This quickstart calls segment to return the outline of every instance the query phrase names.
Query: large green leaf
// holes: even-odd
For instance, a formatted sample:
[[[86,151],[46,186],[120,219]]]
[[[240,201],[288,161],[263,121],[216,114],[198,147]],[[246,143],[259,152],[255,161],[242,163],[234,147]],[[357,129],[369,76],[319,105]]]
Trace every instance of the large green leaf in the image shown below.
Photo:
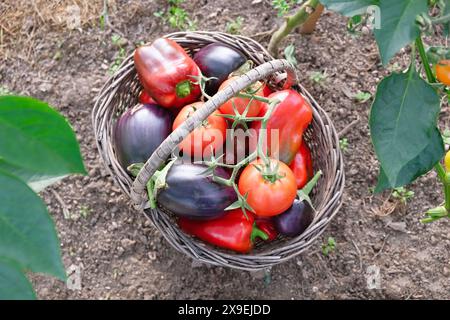
[[[12,172],[28,182],[34,189],[38,191],[47,185],[71,173],[85,173],[85,171],[76,137],[66,119],[45,103],[32,98],[11,96],[0,96],[0,168],[8,172]]]
[[[38,272],[48,273],[64,280],[65,278],[65,271],[61,260],[61,256],[58,238],[52,221],[42,200],[20,179],[10,174],[0,170],[0,259],[12,260],[21,265],[23,269]]]
[[[433,87],[421,78],[415,70],[411,69],[408,73],[399,74],[395,73],[384,79],[378,86],[376,97],[372,106],[369,123],[373,145],[381,166],[379,181],[376,191],[401,186],[411,182],[421,175],[429,171],[442,157],[444,153],[444,147],[442,138],[437,128],[437,118],[440,108],[440,99]]]
[[[368,6],[373,5],[378,5],[380,0],[320,0],[321,3],[329,9],[340,13],[343,15],[350,17],[357,15],[364,14]]]
[[[449,15],[450,13],[450,0],[445,0],[445,8],[443,14],[443,16]],[[450,33],[450,22],[446,22],[444,25],[444,32],[447,37]]]
[[[402,48],[414,41],[419,36],[420,32],[418,25],[416,23],[416,16],[428,10],[427,1],[423,0],[381,0],[379,5],[381,14],[380,29],[375,29],[374,32],[379,49],[383,64],[387,64],[394,55]]]
[[[31,300],[36,299],[36,296],[30,282],[25,275],[21,270],[19,265],[11,261],[4,260],[0,259],[0,300]]]

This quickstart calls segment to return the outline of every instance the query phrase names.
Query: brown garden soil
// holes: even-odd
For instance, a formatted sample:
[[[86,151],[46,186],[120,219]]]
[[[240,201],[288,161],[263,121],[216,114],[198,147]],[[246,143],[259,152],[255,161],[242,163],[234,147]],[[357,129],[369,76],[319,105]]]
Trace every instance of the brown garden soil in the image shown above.
[[[118,56],[119,49],[111,42],[111,35],[123,32],[122,44],[130,54],[136,44],[175,31],[152,14],[166,7],[165,1],[121,0],[109,1],[117,6],[110,11],[110,24],[103,31],[98,24],[103,1],[91,1],[91,8],[85,8],[87,1],[59,1],[55,2],[79,3],[82,8],[82,27],[73,31],[48,17],[56,15],[54,10],[45,10],[45,1],[38,1],[35,8],[27,1],[5,0],[0,6],[0,28],[4,27],[1,50],[0,85],[14,92],[32,96],[47,101],[68,117],[76,132],[89,175],[68,177],[42,194],[56,223],[60,238],[64,264],[68,267],[74,265],[82,268],[82,290],[69,290],[64,283],[43,275],[32,275],[40,299],[197,299],[201,298],[248,299],[304,299],[393,298],[397,299],[450,298],[450,224],[446,220],[425,226],[418,221],[426,209],[437,205],[443,200],[434,173],[427,174],[409,187],[416,194],[405,206],[387,194],[375,195],[370,191],[376,182],[378,167],[369,137],[368,122],[370,102],[358,103],[353,96],[360,91],[374,93],[379,80],[391,70],[403,70],[409,60],[407,52],[400,53],[387,68],[381,66],[373,37],[369,34],[354,36],[346,31],[346,19],[326,10],[314,34],[309,36],[292,35],[283,44],[295,43],[300,80],[329,114],[339,132],[357,119],[361,120],[343,135],[348,141],[348,148],[344,153],[347,179],[343,207],[319,240],[303,254],[266,272],[251,273],[199,264],[174,250],[142,215],[133,210],[130,203],[103,168],[95,144],[90,115],[96,94],[109,75],[108,69]],[[260,32],[269,31],[280,20],[268,1],[212,0],[193,0],[182,5],[197,22],[199,30],[225,31],[227,22],[240,16],[244,19],[241,34],[251,36],[267,46],[268,37]],[[369,289],[367,283],[368,268],[380,268],[380,289]],[[336,239],[336,250],[327,256],[322,253],[322,245],[330,235]],[[326,72],[326,79],[318,83],[310,79],[313,72]],[[16,18],[6,17],[8,7],[16,6]],[[443,126],[449,121],[449,114],[446,106],[441,117]],[[10,21],[19,21],[20,25],[13,28]],[[62,202],[69,212],[64,218]],[[428,38],[427,43],[440,41],[436,38]],[[58,202],[55,192],[63,199]]]

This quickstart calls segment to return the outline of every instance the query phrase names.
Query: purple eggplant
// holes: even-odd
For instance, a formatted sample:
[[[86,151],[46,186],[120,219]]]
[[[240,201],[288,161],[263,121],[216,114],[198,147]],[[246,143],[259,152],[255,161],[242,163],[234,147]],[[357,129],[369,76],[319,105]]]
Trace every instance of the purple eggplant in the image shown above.
[[[281,214],[273,217],[274,224],[278,232],[282,235],[290,237],[294,237],[302,234],[311,223],[313,221],[314,215],[312,207],[310,206],[308,202],[295,199],[293,205],[287,210]]]
[[[114,148],[120,164],[125,168],[134,163],[146,162],[154,151],[171,132],[172,122],[172,116],[169,111],[155,104],[139,104],[128,110],[120,117],[115,126],[114,131]]]
[[[200,69],[203,75],[207,77],[213,77],[218,78],[206,82],[205,90],[210,96],[216,93],[221,83],[225,81],[231,73],[237,69],[245,63],[247,59],[241,52],[227,45],[219,43],[212,43],[199,50],[194,56],[194,60]]]
[[[208,168],[204,165],[176,162],[169,170],[166,177],[166,181],[167,187],[160,191],[157,198],[157,203],[164,208],[169,210],[178,216],[194,219],[201,219],[203,220],[216,218],[223,215],[226,208],[237,200],[236,194],[233,188],[214,182],[211,175],[205,172]],[[230,176],[228,171],[221,167],[215,168],[215,175],[229,180]]]

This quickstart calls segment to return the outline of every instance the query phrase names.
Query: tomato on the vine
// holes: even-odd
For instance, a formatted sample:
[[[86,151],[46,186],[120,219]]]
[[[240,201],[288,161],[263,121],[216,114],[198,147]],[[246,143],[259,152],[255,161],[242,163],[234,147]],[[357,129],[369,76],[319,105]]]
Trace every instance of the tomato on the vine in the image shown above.
[[[438,81],[447,86],[450,86],[450,60],[442,60],[437,64],[436,65],[436,74]]]
[[[239,114],[243,114],[246,109],[248,104],[250,103],[246,116],[249,117],[255,117],[259,114],[263,104],[263,102],[254,99],[250,102],[250,98],[233,97],[227,101],[219,107],[220,112],[224,114],[235,115],[234,106],[239,113]],[[257,82],[245,90],[242,91],[242,93],[252,94],[256,96],[264,97],[263,88],[263,83]],[[227,87],[231,82],[235,81],[239,77],[235,76],[224,81],[219,88],[219,91]]]
[[[239,191],[242,195],[247,197],[247,202],[254,211],[257,216],[274,216],[280,214],[289,208],[292,204],[296,196],[297,190],[297,186],[295,177],[292,171],[286,164],[274,159],[269,159],[270,164],[265,164],[263,160],[259,159],[250,163],[243,171],[240,176],[238,183],[238,187]]]
[[[226,137],[227,122],[224,118],[220,116],[220,112],[215,111],[198,127],[185,138],[179,145],[180,149],[185,153],[191,156],[200,157],[207,157],[221,148],[222,148]],[[176,117],[173,124],[173,131],[177,128],[199,108],[203,106],[204,102],[196,102],[182,108]]]

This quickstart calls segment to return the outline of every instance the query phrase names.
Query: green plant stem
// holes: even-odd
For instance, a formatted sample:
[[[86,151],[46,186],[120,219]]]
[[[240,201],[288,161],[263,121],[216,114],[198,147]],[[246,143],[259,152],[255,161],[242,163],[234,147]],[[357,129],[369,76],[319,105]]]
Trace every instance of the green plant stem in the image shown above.
[[[316,8],[319,4],[319,0],[308,0],[301,6],[297,12],[290,16],[286,17],[284,22],[282,26],[278,30],[274,32],[270,40],[268,48],[269,51],[272,55],[277,56],[279,43],[288,35],[290,34],[292,30],[306,22],[310,15],[314,12]]]
[[[251,154],[234,165],[222,164],[218,162],[204,162],[209,166],[213,165],[217,166],[221,166],[229,168],[232,168],[232,173],[230,178],[226,179],[217,176],[213,174],[213,181],[233,188],[241,202],[241,206],[245,214],[245,207],[246,203],[244,197],[240,193],[236,182],[237,175],[242,167],[250,163],[259,157],[265,162],[263,163],[269,163],[269,159],[264,152],[263,147],[263,143],[265,139],[266,135],[267,124],[275,108],[281,101],[274,99],[274,100],[263,98],[265,101],[269,103],[269,107],[266,113],[261,120],[261,124],[260,133],[258,137],[258,141],[257,150],[251,153]],[[245,98],[251,98],[256,97],[252,95],[242,94]],[[247,120],[244,114],[243,120]]]
[[[253,98],[255,100],[267,103],[270,103],[271,100],[268,98],[260,96],[254,95],[249,94],[240,92],[240,93],[237,94],[237,97],[251,99]]]
[[[422,63],[429,83],[436,83],[436,79],[429,62],[421,36],[416,39],[416,45],[418,49],[419,54]],[[450,179],[447,179],[446,173],[444,167],[439,161],[434,167],[440,180],[443,184],[444,191],[445,205],[446,210],[450,211]]]
[[[444,205],[448,214],[450,211],[450,181],[447,180],[449,179],[445,179],[444,187],[445,205]]]
[[[446,23],[450,21],[450,14],[449,14],[436,18],[432,18],[431,21],[433,24],[439,24]]]
[[[430,65],[421,36],[420,36],[416,39],[415,43],[417,47],[422,63],[424,67],[428,82],[432,83],[436,83],[436,79]]]

